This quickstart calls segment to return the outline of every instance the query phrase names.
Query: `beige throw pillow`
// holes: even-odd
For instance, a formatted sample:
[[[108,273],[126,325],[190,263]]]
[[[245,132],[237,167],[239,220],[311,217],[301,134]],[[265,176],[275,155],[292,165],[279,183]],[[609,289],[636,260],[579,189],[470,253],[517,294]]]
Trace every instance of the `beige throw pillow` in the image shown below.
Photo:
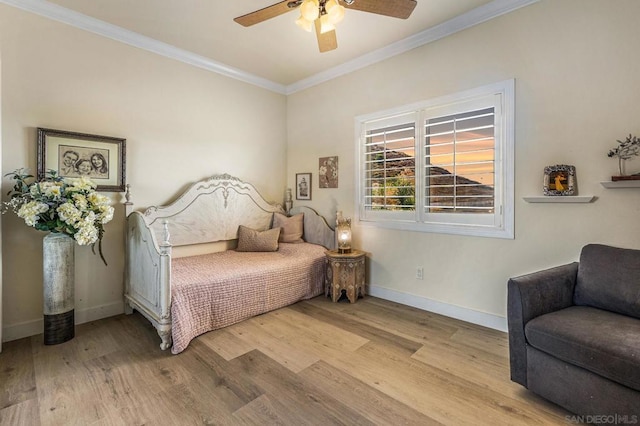
[[[288,243],[300,243],[304,242],[303,238],[303,224],[304,214],[302,213],[289,217],[279,213],[274,213],[272,229],[279,228],[283,229],[280,235],[279,242]]]
[[[240,225],[238,231],[238,240],[237,251],[244,252],[270,252],[278,250],[278,240],[280,233],[280,228],[276,228],[263,231],[257,231],[247,227]]]

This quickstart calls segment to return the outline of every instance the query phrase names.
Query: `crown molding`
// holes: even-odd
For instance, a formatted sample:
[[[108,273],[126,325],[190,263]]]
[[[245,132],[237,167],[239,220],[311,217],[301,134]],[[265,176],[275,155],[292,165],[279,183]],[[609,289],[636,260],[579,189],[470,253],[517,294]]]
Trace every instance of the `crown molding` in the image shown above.
[[[311,87],[382,61],[421,46],[451,35],[528,5],[538,2],[540,0],[495,0],[491,2],[409,37],[361,56],[337,66],[286,86],[286,94],[288,95]]]
[[[278,93],[288,95],[317,85],[403,53],[423,45],[440,39],[528,5],[538,2],[540,0],[495,0],[436,26],[382,48],[376,50],[337,66],[286,86],[213,60],[105,22],[43,0],[0,0],[3,3],[81,29],[169,58],[260,87]]]
[[[267,79],[260,77],[230,66],[159,41],[88,16],[43,0],[0,0],[0,2],[59,22],[145,50],[172,59],[238,80],[278,93],[285,94],[285,86]]]

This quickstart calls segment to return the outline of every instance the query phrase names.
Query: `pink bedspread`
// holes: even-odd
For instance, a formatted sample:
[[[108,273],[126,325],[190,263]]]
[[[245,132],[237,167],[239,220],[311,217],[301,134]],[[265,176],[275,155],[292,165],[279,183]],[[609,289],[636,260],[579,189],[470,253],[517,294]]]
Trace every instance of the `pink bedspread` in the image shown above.
[[[192,339],[203,333],[230,325],[253,316],[289,305],[298,301],[314,297],[323,293],[325,264],[325,247],[308,243],[289,244],[280,242],[278,252],[239,252],[231,251],[173,259],[172,264],[171,290],[172,298],[171,312],[172,318],[172,353],[177,354],[184,350]]]

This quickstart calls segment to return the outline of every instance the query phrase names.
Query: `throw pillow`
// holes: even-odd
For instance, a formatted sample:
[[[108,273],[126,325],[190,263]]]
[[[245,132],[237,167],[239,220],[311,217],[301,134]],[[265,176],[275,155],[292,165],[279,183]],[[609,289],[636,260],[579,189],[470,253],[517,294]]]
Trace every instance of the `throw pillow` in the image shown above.
[[[304,213],[302,213],[289,217],[279,213],[274,213],[272,228],[282,228],[279,239],[279,242],[288,243],[300,243],[304,242],[303,238],[303,225]]]
[[[238,231],[238,240],[237,251],[244,252],[269,252],[278,250],[278,239],[281,231],[280,228],[276,228],[263,231],[259,231],[240,225]]]

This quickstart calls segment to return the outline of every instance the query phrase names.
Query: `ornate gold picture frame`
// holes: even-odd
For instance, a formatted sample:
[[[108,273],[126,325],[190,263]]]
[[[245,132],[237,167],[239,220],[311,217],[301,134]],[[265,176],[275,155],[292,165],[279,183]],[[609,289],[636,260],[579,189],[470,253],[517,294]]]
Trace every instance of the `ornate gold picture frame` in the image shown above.
[[[556,165],[545,167],[544,172],[543,194],[549,196],[567,196],[576,195],[576,188],[575,167],[571,165]]]

